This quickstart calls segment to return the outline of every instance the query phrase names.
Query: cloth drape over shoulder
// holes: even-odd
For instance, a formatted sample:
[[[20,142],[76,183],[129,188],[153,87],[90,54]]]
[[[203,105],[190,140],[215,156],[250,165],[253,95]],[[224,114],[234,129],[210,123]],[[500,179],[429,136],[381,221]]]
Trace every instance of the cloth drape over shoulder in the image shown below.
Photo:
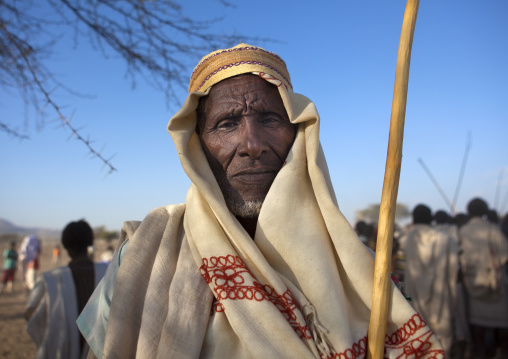
[[[293,92],[284,62],[276,55],[260,48],[242,44],[230,49],[220,50],[207,56],[198,64],[191,80],[191,92],[180,111],[169,121],[168,130],[174,142],[184,170],[192,182],[184,205],[170,206],[154,210],[140,223],[127,223],[123,231],[129,242],[115,278],[111,304],[98,311],[84,309],[83,318],[99,318],[108,311],[108,319],[101,321],[105,335],[103,347],[94,348],[96,357],[119,358],[274,358],[306,358],[359,357],[365,355],[372,294],[374,260],[339,210],[319,138],[319,115],[313,103],[306,97]],[[244,73],[256,74],[277,86],[291,122],[298,126],[296,137],[285,163],[275,179],[262,206],[253,241],[228,208],[196,135],[196,109],[200,97],[207,95],[213,83]],[[442,350],[434,334],[393,284],[386,347],[388,357],[442,357]]]
[[[78,315],[78,308],[74,283],[70,267],[63,266],[41,274],[35,284],[28,299],[25,311],[25,317],[27,321],[27,331],[37,346],[36,359],[43,359],[66,358],[73,359],[78,359],[82,357],[80,345],[79,331],[76,322]],[[94,271],[96,286],[106,272],[106,265],[99,263],[95,263]],[[86,355],[87,350],[82,351]]]

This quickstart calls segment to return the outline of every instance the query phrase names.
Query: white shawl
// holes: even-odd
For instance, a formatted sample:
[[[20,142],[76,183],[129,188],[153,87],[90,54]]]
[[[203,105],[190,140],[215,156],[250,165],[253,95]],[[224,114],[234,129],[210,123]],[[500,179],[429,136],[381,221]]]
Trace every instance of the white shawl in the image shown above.
[[[365,355],[372,294],[374,261],[338,208],[323,152],[319,142],[319,116],[313,103],[308,99],[281,85],[279,91],[291,122],[299,125],[296,138],[285,165],[274,180],[261,209],[254,241],[227,208],[220,189],[207,162],[196,133],[196,108],[199,98],[209,92],[191,92],[182,108],[169,122],[168,129],[176,146],[183,167],[192,182],[185,205],[160,208],[150,213],[142,223],[127,223],[124,232],[129,239],[129,244],[119,268],[110,309],[103,352],[96,355],[108,358],[275,358],[361,357]],[[386,348],[388,357],[437,357],[443,353],[435,336],[392,284],[392,297],[388,321]],[[264,70],[252,60],[250,68],[239,68],[231,75]],[[236,69],[234,62],[227,70]]]

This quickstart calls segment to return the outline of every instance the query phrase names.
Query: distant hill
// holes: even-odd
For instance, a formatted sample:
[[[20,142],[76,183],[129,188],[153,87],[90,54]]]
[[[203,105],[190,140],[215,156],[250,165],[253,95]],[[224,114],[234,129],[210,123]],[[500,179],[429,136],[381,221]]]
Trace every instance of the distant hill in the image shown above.
[[[61,235],[61,230],[50,229],[46,228],[34,227],[22,227],[18,226],[7,220],[0,218],[0,235],[4,235],[11,234],[20,236],[31,235],[35,235],[42,240],[51,239],[59,239]]]

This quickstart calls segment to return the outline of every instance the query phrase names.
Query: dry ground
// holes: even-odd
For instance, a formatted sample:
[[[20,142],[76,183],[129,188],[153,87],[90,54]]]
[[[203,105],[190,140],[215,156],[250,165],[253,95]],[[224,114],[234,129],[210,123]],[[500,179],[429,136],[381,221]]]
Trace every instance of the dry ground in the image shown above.
[[[18,270],[16,277],[12,293],[4,293],[0,294],[0,358],[11,359],[31,359],[35,357],[36,349],[34,344],[26,331],[26,322],[23,316],[24,309],[28,293],[24,288],[20,280],[20,273]],[[52,259],[52,250],[57,242],[49,241],[43,241],[42,254],[40,263],[42,272],[58,266]],[[96,250],[95,255],[96,261],[106,246],[105,242],[101,240],[95,240]],[[67,264],[70,260],[64,249],[62,252],[61,265]],[[4,250],[8,247],[10,243],[0,243],[0,252],[2,255]],[[3,269],[3,256],[1,261]]]

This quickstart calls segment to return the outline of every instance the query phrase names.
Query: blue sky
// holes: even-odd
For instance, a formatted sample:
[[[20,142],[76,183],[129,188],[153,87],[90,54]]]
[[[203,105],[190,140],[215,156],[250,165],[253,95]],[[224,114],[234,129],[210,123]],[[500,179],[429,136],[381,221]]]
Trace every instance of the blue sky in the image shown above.
[[[107,176],[101,162],[88,156],[86,148],[55,122],[51,112],[43,129],[39,132],[33,122],[27,123],[31,139],[22,141],[0,132],[0,216],[22,226],[39,226],[59,229],[72,220],[86,218],[92,226],[106,225],[110,229],[120,229],[124,220],[141,219],[154,207],[184,201],[190,183],[182,170],[166,126],[176,106],[168,107],[163,94],[155,90],[139,78],[134,90],[126,76],[123,62],[111,55],[107,60],[82,40],[75,49],[70,39],[63,37],[48,65],[65,85],[92,98],[77,98],[65,93],[56,94],[66,114],[73,115],[73,124],[91,137],[106,157],[113,156],[112,162],[119,171]],[[390,0],[290,2],[272,1],[240,2],[235,9],[225,8],[217,2],[199,0],[184,9],[197,18],[224,16],[215,29],[228,33],[235,31],[251,36],[270,37],[280,42],[257,44],[282,56],[288,65],[295,91],[304,94],[315,102],[322,118],[321,137],[340,208],[352,223],[355,219],[355,210],[380,202],[386,154],[396,58],[405,2],[400,0]],[[424,0],[420,5],[413,46],[406,117],[403,159],[398,201],[412,207],[422,202],[436,210],[447,207],[417,160],[422,157],[449,198],[453,197],[469,132],[472,144],[457,205],[461,212],[472,197],[481,196],[494,206],[499,172],[505,169],[497,208],[508,211],[505,200],[508,189],[508,67],[505,62],[508,57],[508,3],[502,0],[460,1]],[[17,126],[24,122],[25,109],[17,94],[0,91],[0,112],[3,122]],[[182,90],[178,96],[183,101],[186,95]]]

